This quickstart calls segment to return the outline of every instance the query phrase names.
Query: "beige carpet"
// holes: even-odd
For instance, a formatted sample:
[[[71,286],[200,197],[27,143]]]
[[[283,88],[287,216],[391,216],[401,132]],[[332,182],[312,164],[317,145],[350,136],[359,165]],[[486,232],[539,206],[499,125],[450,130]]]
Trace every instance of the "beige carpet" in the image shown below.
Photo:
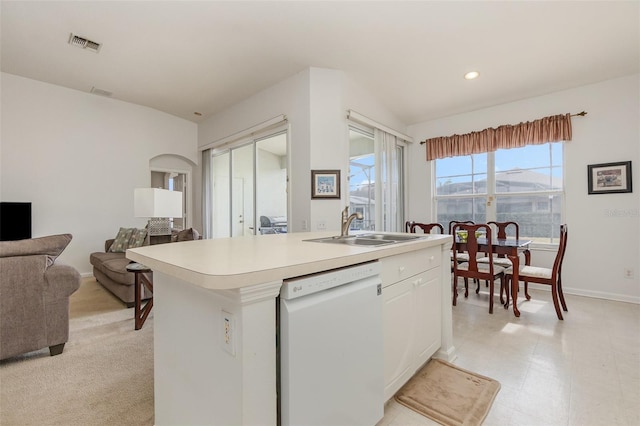
[[[133,309],[128,309],[92,279],[84,279],[80,289],[70,299],[70,337],[62,355],[51,357],[46,349],[0,362],[0,422],[1,426],[26,425],[77,425],[81,426],[122,425],[153,425],[153,311],[141,330],[134,331]]]
[[[70,318],[73,319],[96,315],[110,312],[126,310],[126,306],[122,301],[96,282],[95,278],[83,278],[80,288],[70,297]]]
[[[499,382],[484,376],[479,375],[438,359],[432,359],[395,395],[395,399],[400,403],[425,416],[443,425],[462,425],[466,426],[481,425],[489,411],[494,399],[500,388]]]

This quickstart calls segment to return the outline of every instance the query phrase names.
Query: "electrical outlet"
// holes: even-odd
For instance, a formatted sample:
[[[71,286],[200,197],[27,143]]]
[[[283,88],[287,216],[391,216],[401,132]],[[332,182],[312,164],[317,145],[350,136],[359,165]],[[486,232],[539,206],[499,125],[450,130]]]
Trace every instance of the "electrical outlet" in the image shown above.
[[[322,231],[326,230],[326,221],[322,220],[318,220],[316,226],[318,231]]]
[[[302,231],[307,231],[308,229],[308,224],[307,220],[302,220]]]
[[[222,319],[221,324],[222,328],[221,339],[221,344],[223,349],[235,357],[235,320],[234,315],[230,313],[223,310],[221,317]]]
[[[624,277],[628,279],[633,279],[634,277],[634,270],[631,268],[625,268],[624,271]]]

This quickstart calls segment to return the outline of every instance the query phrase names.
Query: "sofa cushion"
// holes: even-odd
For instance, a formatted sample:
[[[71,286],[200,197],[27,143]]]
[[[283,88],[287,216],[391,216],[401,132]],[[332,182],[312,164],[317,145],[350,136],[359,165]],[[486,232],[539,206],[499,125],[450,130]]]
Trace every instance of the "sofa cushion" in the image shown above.
[[[118,283],[125,285],[134,285],[134,274],[126,270],[126,267],[131,261],[125,257],[124,253],[116,253],[110,252],[106,253],[98,252],[90,254],[90,263],[109,278]]]
[[[121,259],[126,257],[124,253],[100,252],[95,252],[90,255],[90,263],[94,266],[98,266],[102,263],[109,260],[116,259]]]
[[[60,234],[36,238],[13,241],[8,241],[0,242],[0,257],[22,256],[39,255],[44,255],[48,256],[48,265],[51,265],[67,246],[72,239],[72,234]]]
[[[110,252],[117,253],[122,253],[126,252],[127,246],[128,248],[129,241],[133,232],[134,228],[120,228],[114,241],[109,250]]]

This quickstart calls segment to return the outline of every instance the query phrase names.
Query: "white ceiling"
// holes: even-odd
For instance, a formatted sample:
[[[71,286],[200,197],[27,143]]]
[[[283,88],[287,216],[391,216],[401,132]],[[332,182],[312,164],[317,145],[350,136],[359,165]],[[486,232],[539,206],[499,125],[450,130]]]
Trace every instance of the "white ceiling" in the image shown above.
[[[113,93],[113,98],[146,106],[197,122],[311,66],[341,70],[365,89],[373,93],[406,125],[640,72],[640,2],[636,1],[511,1],[412,1],[370,2],[338,1],[311,2],[171,1],[1,1],[1,71],[88,92],[93,87]],[[70,32],[103,44],[98,54],[68,45]],[[477,69],[482,75],[475,81],[463,80],[463,73]]]

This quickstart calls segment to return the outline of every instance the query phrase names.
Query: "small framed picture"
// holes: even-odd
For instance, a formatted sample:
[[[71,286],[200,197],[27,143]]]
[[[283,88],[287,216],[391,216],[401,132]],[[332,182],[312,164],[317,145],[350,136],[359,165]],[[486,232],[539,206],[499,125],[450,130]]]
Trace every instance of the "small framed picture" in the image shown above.
[[[632,192],[632,182],[631,161],[625,161],[627,162],[608,163],[588,165],[588,194],[624,193]]]
[[[311,170],[312,190],[312,199],[340,199],[340,170]]]

